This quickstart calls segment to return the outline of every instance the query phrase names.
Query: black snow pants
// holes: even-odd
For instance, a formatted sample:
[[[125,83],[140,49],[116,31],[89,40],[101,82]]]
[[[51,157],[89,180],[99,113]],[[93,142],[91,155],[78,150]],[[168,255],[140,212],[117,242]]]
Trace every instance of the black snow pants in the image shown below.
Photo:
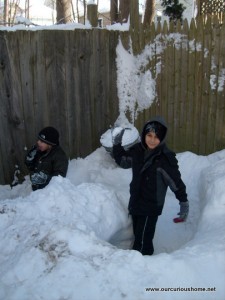
[[[158,215],[151,216],[133,215],[132,214],[133,224],[133,230],[135,239],[134,242],[133,246],[133,250],[136,250],[140,252],[144,255],[152,255],[154,251],[153,242],[157,220],[158,220]]]

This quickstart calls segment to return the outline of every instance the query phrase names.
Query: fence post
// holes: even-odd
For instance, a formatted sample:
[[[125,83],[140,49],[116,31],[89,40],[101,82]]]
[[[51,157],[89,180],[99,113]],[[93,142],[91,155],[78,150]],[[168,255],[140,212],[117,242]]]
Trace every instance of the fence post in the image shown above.
[[[87,16],[88,20],[90,23],[92,27],[97,27],[98,25],[97,8],[97,4],[93,3],[92,4],[90,0],[89,4],[87,4]]]

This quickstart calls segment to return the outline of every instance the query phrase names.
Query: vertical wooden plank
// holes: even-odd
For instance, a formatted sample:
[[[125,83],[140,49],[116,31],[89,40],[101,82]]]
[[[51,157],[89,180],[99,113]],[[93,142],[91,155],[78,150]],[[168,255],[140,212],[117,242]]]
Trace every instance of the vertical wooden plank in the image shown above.
[[[73,111],[74,113],[73,104],[75,80],[73,70],[73,53],[74,49],[73,36],[73,31],[68,31],[67,36],[65,40],[65,91],[66,89],[65,98],[65,123],[64,125],[65,131],[63,135],[65,139],[61,138],[63,148],[67,154],[69,158],[73,158],[73,153],[75,153],[74,144],[75,144],[74,139],[75,134],[74,133],[74,127],[73,122],[74,116]]]
[[[92,108],[91,110],[92,116],[92,120],[91,127],[92,131],[93,141],[92,147],[95,148],[99,146],[99,139],[102,133],[103,124],[109,122],[109,117],[108,104],[109,98],[107,95],[107,90],[109,86],[109,58],[107,54],[109,49],[109,42],[106,30],[101,31],[97,30],[94,30],[92,44],[93,58],[90,66],[92,71],[90,84]]]
[[[141,55],[143,54],[143,50],[144,52],[147,45],[148,45],[149,41],[146,41],[146,33],[147,29],[142,25],[144,24],[140,24],[139,44],[140,54]],[[145,110],[144,110],[140,112],[139,111],[134,122],[134,126],[140,131],[141,131],[146,118],[145,115]],[[145,67],[139,72],[143,72],[143,74],[146,70]]]
[[[215,120],[215,131],[211,134],[211,139],[214,143],[213,152],[221,150],[225,148],[225,99],[225,80],[224,82],[225,71],[225,22],[219,27],[217,27],[216,32],[215,45],[219,46],[217,52],[214,51],[214,54],[217,58],[217,89],[216,105],[215,118],[211,117]],[[211,149],[208,150],[211,151]]]
[[[144,51],[143,50],[145,46],[145,28],[143,27],[143,23],[141,23],[139,27],[139,43],[140,51]]]
[[[33,87],[35,75],[35,61],[36,63],[35,56],[33,50],[33,41],[35,40],[34,36],[36,35],[36,31],[21,31],[15,35],[19,39],[19,43],[18,47],[19,57],[17,58],[20,66],[20,75],[21,99],[23,107],[24,134],[25,136],[25,148],[29,148],[35,143],[37,134],[35,120],[34,109]]]
[[[189,26],[187,20],[185,20],[182,27],[180,32],[183,37],[181,42],[181,46],[180,50],[181,54],[180,77],[180,83],[179,116],[179,135],[177,140],[176,143],[177,146],[175,150],[179,152],[185,151],[186,141],[186,129],[187,131],[186,115],[188,103],[187,104],[188,98],[187,92],[188,88],[188,66],[189,62],[188,47],[189,42],[188,38]]]
[[[157,85],[158,100],[160,108],[160,115],[162,115],[168,123],[168,99],[167,88],[168,80],[166,70],[166,52],[164,49],[160,54],[157,61],[160,65],[161,71],[158,76]],[[165,40],[168,35],[168,31],[169,31],[168,27],[167,22],[164,22],[163,25],[161,33],[161,37],[159,39],[159,44],[160,42],[163,48],[166,44],[166,40]],[[171,134],[170,129],[168,132],[168,138],[169,140],[170,132]],[[157,33],[160,35],[160,32]]]
[[[204,154],[206,154],[206,143],[207,132],[208,114],[208,110],[210,90],[210,81],[211,67],[211,63],[212,55],[211,57],[212,37],[212,33],[211,20],[212,19],[208,18],[205,26],[204,35],[204,49],[208,50],[208,55],[205,55],[202,65],[203,67],[201,74],[202,74],[201,78],[202,86],[202,93],[200,90],[199,94],[198,99],[200,115],[199,116],[199,120],[197,124],[197,118],[195,118],[196,122],[196,126],[198,123],[200,127],[196,127],[196,135],[195,133],[196,140],[196,144],[198,143],[199,147],[198,148],[198,152]],[[196,81],[196,85],[198,84]]]
[[[168,109],[168,113],[167,120],[169,132],[168,139],[168,145],[173,149],[175,148],[174,141],[174,129],[175,131],[174,124],[174,108],[175,100],[174,96],[175,86],[175,74],[174,70],[175,62],[175,57],[174,53],[175,51],[173,38],[169,38],[167,42],[167,46],[165,52],[165,68],[167,80],[167,89]],[[170,22],[168,34],[172,34],[174,31],[174,23]]]
[[[107,36],[108,40],[107,59],[108,61],[108,71],[109,75],[108,80],[108,88],[105,95],[106,99],[108,99],[109,103],[108,108],[107,123],[105,121],[104,126],[104,127],[109,124],[113,124],[114,120],[117,118],[119,109],[118,95],[117,80],[117,76],[116,55],[116,48],[118,44],[119,38],[119,32],[114,31],[111,35],[111,33],[106,31]],[[104,76],[104,73],[101,75]]]
[[[79,51],[81,51],[79,56],[78,65],[79,74],[80,80],[80,84],[78,88],[79,90],[79,102],[81,114],[79,118],[80,120],[79,126],[79,130],[82,132],[80,136],[81,147],[80,150],[80,155],[83,157],[89,154],[90,152],[92,142],[91,131],[91,121],[90,123],[91,118],[90,101],[91,97],[90,84],[94,74],[90,72],[90,68],[92,52],[93,51],[92,47],[93,41],[92,43],[93,30],[85,30],[83,34],[80,33],[80,47]],[[85,126],[85,135],[83,132],[83,126]]]
[[[130,25],[131,29],[136,29],[136,32],[138,32],[139,22],[139,0],[129,0],[131,1],[130,6]]]
[[[146,53],[148,47],[148,57],[149,57],[148,61],[145,66],[144,70],[143,70],[145,73],[149,71],[151,72],[152,80],[154,80],[156,75],[156,41],[157,31],[153,22],[150,27],[146,27],[145,30],[145,34],[144,39],[145,37],[145,44],[147,47],[144,48]],[[150,107],[144,110],[143,111],[141,115],[142,116],[142,120],[140,120],[139,125],[141,131],[142,129],[144,124],[150,119],[155,116],[156,112],[157,98],[155,98],[153,102],[150,106]]]
[[[80,119],[81,115],[81,110],[79,102],[80,100],[79,91],[79,87],[81,83],[80,80],[78,64],[80,57],[83,57],[81,51],[79,51],[80,32],[79,30],[69,31],[69,40],[67,41],[67,45],[66,49],[68,56],[66,59],[66,64],[67,76],[66,80],[67,100],[67,119],[68,137],[69,139],[68,143],[69,149],[69,157],[71,158],[76,157],[81,155],[81,141],[80,137],[82,133],[80,129],[80,125],[81,123]]]
[[[196,66],[195,57],[195,31],[196,33],[195,23],[193,19],[192,20],[190,25],[189,36],[189,46],[188,50],[189,56],[188,73],[187,94],[187,103],[188,103],[186,115],[186,146],[186,150],[194,152],[196,152],[196,145],[194,144],[193,137],[193,132],[195,129],[193,126],[193,114],[195,104],[196,106],[195,99],[195,92],[194,88],[195,84],[195,70]]]
[[[107,117],[107,122],[105,122],[102,129],[106,129],[110,126],[108,125],[113,125],[115,121],[119,114],[119,101],[118,96],[117,79],[117,75],[116,54],[116,48],[118,44],[119,40],[119,32],[113,31],[111,32],[106,32],[108,40],[108,50],[107,48],[108,54],[108,59],[109,63],[108,70],[109,74],[108,81],[108,88],[106,92],[106,97],[105,102],[107,98],[109,103],[108,106],[108,111],[109,113]],[[99,89],[101,90],[101,85],[99,85]],[[104,76],[104,74],[101,75]]]
[[[130,33],[131,35],[133,52],[135,55],[139,53],[140,49],[139,42],[139,1],[137,0],[131,0],[130,7]]]
[[[34,37],[33,45],[34,65],[33,85],[34,105],[34,115],[36,127],[36,134],[44,127],[49,125],[49,105],[46,81],[46,65],[45,67],[46,59],[45,61],[46,53],[45,54],[46,48],[45,44],[47,39],[50,46],[53,42],[51,36],[52,32],[48,31],[37,31],[37,33]]]
[[[199,16],[195,29],[195,40],[191,40],[190,43],[193,43],[191,47],[192,47],[193,45],[195,54],[194,61],[194,68],[192,72],[194,77],[193,88],[193,99],[192,103],[193,107],[192,114],[193,112],[192,121],[192,132],[191,134],[192,138],[193,152],[197,153],[199,149],[200,127],[201,110],[202,100],[203,78],[202,76],[203,74],[204,48],[203,22],[202,18],[200,17]]]
[[[218,19],[215,19],[211,25],[211,46],[209,50],[211,52],[210,69],[209,77],[210,81],[208,102],[207,107],[208,110],[207,115],[207,120],[205,125],[206,127],[205,148],[205,153],[213,153],[214,149],[215,142],[212,142],[212,137],[217,135],[218,130],[216,130],[217,122],[216,114],[218,99],[217,100],[218,94],[218,82],[219,76],[220,54],[221,56],[220,49],[220,44],[225,42],[221,41],[220,32],[221,32],[220,25]]]
[[[156,83],[155,89],[157,94],[151,106],[151,116],[146,119],[148,119],[157,115],[161,115],[161,110],[162,104],[159,97],[158,92],[157,84],[158,70],[158,66],[157,64],[161,62],[161,58],[159,53],[158,44],[161,35],[162,29],[161,23],[159,21],[156,25],[153,21],[150,27],[151,41],[152,48],[150,68],[152,75],[152,79],[155,80],[155,85]]]
[[[80,101],[81,103],[83,96],[83,92],[81,95],[80,92],[80,86],[84,88],[84,82],[82,82],[82,78],[80,75],[80,61],[82,62],[85,56],[84,56],[81,39],[81,34],[80,30],[76,30],[75,32],[74,30],[73,41],[73,56],[70,58],[72,59],[71,64],[73,66],[74,88],[74,93],[73,98],[71,101],[71,120],[73,128],[73,135],[72,133],[73,139],[72,143],[74,151],[73,155],[80,156],[81,156],[81,134],[82,136],[81,125],[83,124],[82,119],[81,112],[82,114],[81,108]]]
[[[180,36],[180,39],[178,39],[174,38],[174,117],[173,144],[173,148],[176,152],[180,152],[181,148],[179,147],[180,143],[180,111],[181,91],[181,82],[182,62],[182,39]],[[175,34],[180,34],[181,30],[181,26],[180,22],[177,22],[175,29]]]

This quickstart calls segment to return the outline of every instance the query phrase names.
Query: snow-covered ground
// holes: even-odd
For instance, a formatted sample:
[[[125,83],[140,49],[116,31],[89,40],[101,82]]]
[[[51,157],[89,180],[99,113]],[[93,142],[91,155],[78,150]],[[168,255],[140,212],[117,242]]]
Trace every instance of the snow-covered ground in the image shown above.
[[[131,220],[126,212],[129,198],[129,184],[132,171],[119,168],[106,150],[102,146],[84,159],[74,159],[70,161],[67,178],[55,177],[45,189],[32,192],[28,177],[22,185],[18,185],[12,189],[8,186],[0,186],[0,300],[57,300],[61,299],[78,300],[128,299],[133,300],[151,299],[156,300],[186,300],[225,300],[225,266],[224,262],[225,248],[225,171],[225,150],[204,157],[188,152],[177,154],[183,179],[187,186],[188,197],[190,202],[190,214],[186,223],[175,224],[172,220],[179,210],[179,205],[172,192],[168,191],[163,213],[159,220],[154,241],[156,253],[152,256],[143,256],[138,252],[130,249],[132,242]]]

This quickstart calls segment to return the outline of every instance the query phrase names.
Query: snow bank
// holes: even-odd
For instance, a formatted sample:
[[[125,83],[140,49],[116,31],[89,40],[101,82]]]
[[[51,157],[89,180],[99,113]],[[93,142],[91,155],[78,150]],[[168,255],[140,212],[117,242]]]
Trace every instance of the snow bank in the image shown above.
[[[164,211],[158,222],[155,239],[155,254],[151,256],[142,256],[139,252],[131,250],[132,238],[131,221],[127,214],[127,207],[129,196],[129,184],[131,177],[131,170],[124,170],[118,167],[102,146],[85,159],[71,160],[67,178],[55,177],[45,189],[31,192],[28,177],[23,184],[12,189],[6,186],[0,186],[0,266],[0,299],[20,300],[41,299],[51,300],[66,299],[98,300],[105,299],[152,299],[156,300],[169,299],[209,300],[214,299],[223,300],[225,294],[224,281],[225,277],[224,256],[225,236],[224,232],[225,178],[225,150],[205,157],[186,152],[178,155],[181,172],[187,187],[190,204],[190,215],[186,223],[176,225],[171,221],[180,208],[172,192],[168,191]],[[203,288],[212,290],[208,291],[197,290]],[[165,289],[160,291],[145,289]]]

